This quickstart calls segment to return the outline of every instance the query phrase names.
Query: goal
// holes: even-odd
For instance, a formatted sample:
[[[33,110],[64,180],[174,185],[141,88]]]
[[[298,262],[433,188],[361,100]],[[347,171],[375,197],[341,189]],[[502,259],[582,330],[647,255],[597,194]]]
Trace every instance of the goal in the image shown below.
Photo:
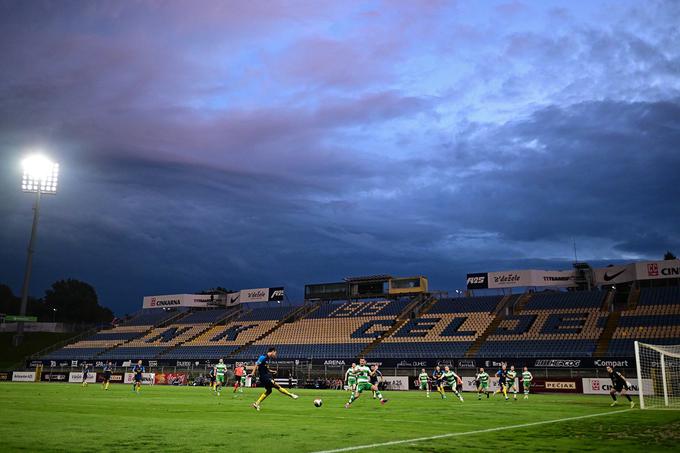
[[[680,345],[655,345],[642,343],[635,341],[635,348],[637,375],[637,384],[641,409],[680,409]]]

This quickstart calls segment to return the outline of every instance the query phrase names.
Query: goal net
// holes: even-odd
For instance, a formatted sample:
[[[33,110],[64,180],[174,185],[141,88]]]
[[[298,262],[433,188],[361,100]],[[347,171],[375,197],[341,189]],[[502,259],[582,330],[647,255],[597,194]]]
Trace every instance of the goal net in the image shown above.
[[[680,409],[680,345],[654,345],[636,342],[635,347],[637,374],[637,383],[641,409]]]

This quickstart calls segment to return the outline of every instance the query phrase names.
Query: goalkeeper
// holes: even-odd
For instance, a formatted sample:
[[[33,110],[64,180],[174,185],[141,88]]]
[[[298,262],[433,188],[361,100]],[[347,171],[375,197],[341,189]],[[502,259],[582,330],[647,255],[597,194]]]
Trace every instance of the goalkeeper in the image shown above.
[[[612,407],[618,404],[616,393],[618,393],[622,396],[625,396],[630,403],[630,407],[633,408],[635,404],[630,396],[626,393],[630,389],[630,385],[623,375],[619,372],[615,370],[610,365],[606,369],[608,373],[612,383],[612,388],[610,391],[610,395],[613,400]]]

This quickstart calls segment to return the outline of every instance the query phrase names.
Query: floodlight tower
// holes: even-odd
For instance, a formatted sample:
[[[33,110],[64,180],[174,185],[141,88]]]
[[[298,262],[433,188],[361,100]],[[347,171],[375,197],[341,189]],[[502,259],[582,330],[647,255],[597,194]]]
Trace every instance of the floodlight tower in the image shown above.
[[[36,194],[35,202],[33,209],[34,213],[31,234],[27,252],[27,257],[21,299],[20,316],[26,316],[27,303],[32,267],[32,257],[34,252],[39,214],[40,203],[42,194],[56,194],[57,188],[59,169],[59,164],[52,161],[43,155],[36,154],[28,157],[22,162],[23,171],[23,175],[21,187],[23,192],[32,193]],[[19,321],[17,327],[17,332],[13,339],[13,344],[17,346],[22,343],[23,339],[24,325],[24,321]]]

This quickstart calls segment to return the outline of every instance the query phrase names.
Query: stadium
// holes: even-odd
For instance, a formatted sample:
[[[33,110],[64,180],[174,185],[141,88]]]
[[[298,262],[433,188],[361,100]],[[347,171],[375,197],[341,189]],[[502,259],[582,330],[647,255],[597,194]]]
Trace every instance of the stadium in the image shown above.
[[[246,451],[283,453],[507,451],[669,452],[680,446],[680,211],[676,196],[680,165],[680,1],[670,0],[39,0],[0,0],[0,452],[175,452]]]
[[[212,372],[224,365],[225,384],[215,399],[237,411],[249,410],[248,397],[256,398],[260,384],[253,373],[257,360],[274,346],[278,354],[270,364],[278,385],[301,394],[304,406],[291,415],[273,401],[264,401],[262,412],[294,417],[315,410],[340,410],[352,384],[347,379],[361,357],[382,373],[376,384],[389,398],[381,413],[370,408],[376,424],[399,417],[390,413],[394,405],[402,412],[415,404],[441,399],[433,369],[451,369],[460,382],[441,392],[441,397],[459,395],[463,404],[527,404],[539,414],[518,415],[527,408],[496,407],[491,410],[510,414],[512,430],[612,414],[608,396],[614,387],[607,366],[624,375],[633,401],[650,414],[680,406],[680,260],[635,263],[598,269],[579,262],[569,271],[523,270],[467,274],[467,290],[454,296],[430,290],[426,276],[398,277],[383,275],[346,278],[339,282],[307,285],[303,304],[285,304],[285,287],[260,288],[228,293],[144,296],[142,310],[105,328],[84,333],[62,345],[55,345],[28,358],[23,369],[0,373],[3,380],[67,386],[80,390],[101,385],[128,396],[138,362],[142,367],[140,396],[177,398],[177,392],[193,398],[196,385],[203,389],[197,407],[214,409]],[[525,390],[519,375],[504,389],[495,372],[505,365],[532,373],[530,389]],[[354,449],[412,447],[422,436],[413,436],[413,440],[374,441],[348,446]],[[477,399],[480,369],[490,372],[489,397]],[[466,431],[423,436],[446,449],[453,445],[440,439],[466,435]],[[541,414],[557,403],[570,415],[544,420]],[[280,448],[314,450],[314,440],[298,439]],[[420,386],[421,369],[426,371],[426,389]],[[461,407],[435,409],[460,414]],[[162,387],[174,389],[172,395],[163,395]],[[576,448],[567,442],[559,448]],[[314,436],[325,436],[323,427]],[[499,425],[490,432],[505,430]]]

